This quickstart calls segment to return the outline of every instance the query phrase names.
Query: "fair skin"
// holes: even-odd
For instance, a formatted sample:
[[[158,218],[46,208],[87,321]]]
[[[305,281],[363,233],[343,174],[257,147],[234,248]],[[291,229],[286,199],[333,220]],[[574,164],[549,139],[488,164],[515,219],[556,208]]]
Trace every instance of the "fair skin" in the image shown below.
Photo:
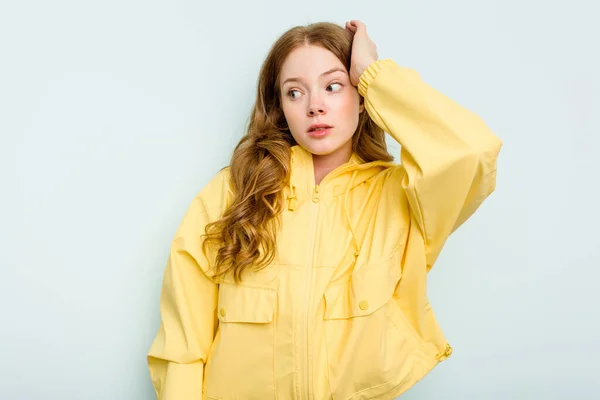
[[[352,152],[352,138],[358,125],[359,114],[364,111],[357,88],[359,78],[363,71],[373,62],[377,60],[376,46],[367,35],[365,26],[362,22],[354,20],[346,23],[346,29],[354,35],[350,73],[334,54],[320,46],[304,45],[293,50],[285,60],[280,75],[280,86],[282,108],[291,133],[297,143],[313,155],[315,181],[318,185],[328,173],[349,160]],[[332,127],[327,134],[318,137],[310,134],[308,129],[314,124],[326,124]]]

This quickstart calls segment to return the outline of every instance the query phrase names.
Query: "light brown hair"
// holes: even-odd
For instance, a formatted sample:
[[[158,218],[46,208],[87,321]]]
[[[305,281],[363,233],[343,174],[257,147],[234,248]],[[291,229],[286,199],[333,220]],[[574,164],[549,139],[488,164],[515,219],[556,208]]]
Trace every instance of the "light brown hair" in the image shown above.
[[[235,148],[230,164],[231,184],[234,198],[221,219],[207,225],[205,229],[207,239],[203,244],[214,243],[219,248],[215,262],[216,274],[222,275],[232,270],[234,278],[238,283],[245,269],[250,267],[258,269],[264,268],[274,259],[276,250],[276,234],[280,222],[278,216],[283,208],[283,191],[290,178],[290,165],[291,147],[296,143],[290,132],[281,106],[280,95],[280,71],[287,56],[299,46],[308,45],[320,46],[332,52],[350,72],[352,34],[337,24],[324,22],[290,28],[273,44],[262,66],[258,80],[256,100],[247,125],[247,131]],[[390,161],[394,158],[387,151],[384,132],[374,123],[365,110],[361,113],[356,131],[353,136],[352,149],[366,162],[379,160]],[[361,105],[364,100],[361,96]]]

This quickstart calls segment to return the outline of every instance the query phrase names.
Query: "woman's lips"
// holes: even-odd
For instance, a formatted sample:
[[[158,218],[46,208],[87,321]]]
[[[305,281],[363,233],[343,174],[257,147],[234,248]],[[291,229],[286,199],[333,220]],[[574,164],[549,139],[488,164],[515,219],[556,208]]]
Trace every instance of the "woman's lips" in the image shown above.
[[[320,138],[325,136],[328,135],[333,128],[329,127],[331,128],[320,129],[308,132],[308,135],[314,138]]]

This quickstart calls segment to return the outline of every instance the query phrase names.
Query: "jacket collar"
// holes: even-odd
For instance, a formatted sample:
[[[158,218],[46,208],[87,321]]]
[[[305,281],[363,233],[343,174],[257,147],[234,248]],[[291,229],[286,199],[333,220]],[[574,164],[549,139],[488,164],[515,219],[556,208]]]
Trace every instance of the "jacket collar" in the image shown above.
[[[395,165],[393,162],[380,161],[366,162],[354,151],[349,160],[336,168],[327,175],[319,185],[319,192],[327,195],[338,196],[342,194],[346,194],[355,187],[383,170]],[[292,204],[288,207],[292,212],[297,202],[312,196],[316,186],[314,175],[314,170],[313,155],[308,151],[298,144],[291,147],[291,173],[288,188],[288,200],[292,198]]]

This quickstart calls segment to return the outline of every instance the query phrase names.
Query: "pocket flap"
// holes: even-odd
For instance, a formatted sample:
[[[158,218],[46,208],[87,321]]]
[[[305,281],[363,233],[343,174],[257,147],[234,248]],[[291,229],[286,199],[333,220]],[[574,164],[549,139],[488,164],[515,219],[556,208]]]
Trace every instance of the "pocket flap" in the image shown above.
[[[326,288],[324,295],[326,304],[324,319],[346,319],[371,314],[389,301],[401,276],[399,257],[395,255],[377,265],[373,265],[353,271],[349,281],[342,283],[335,283]]]
[[[267,323],[273,321],[277,293],[275,289],[262,288],[237,285],[226,283],[221,283],[219,290],[219,294],[217,314],[220,321],[227,323],[234,322],[257,323]]]

